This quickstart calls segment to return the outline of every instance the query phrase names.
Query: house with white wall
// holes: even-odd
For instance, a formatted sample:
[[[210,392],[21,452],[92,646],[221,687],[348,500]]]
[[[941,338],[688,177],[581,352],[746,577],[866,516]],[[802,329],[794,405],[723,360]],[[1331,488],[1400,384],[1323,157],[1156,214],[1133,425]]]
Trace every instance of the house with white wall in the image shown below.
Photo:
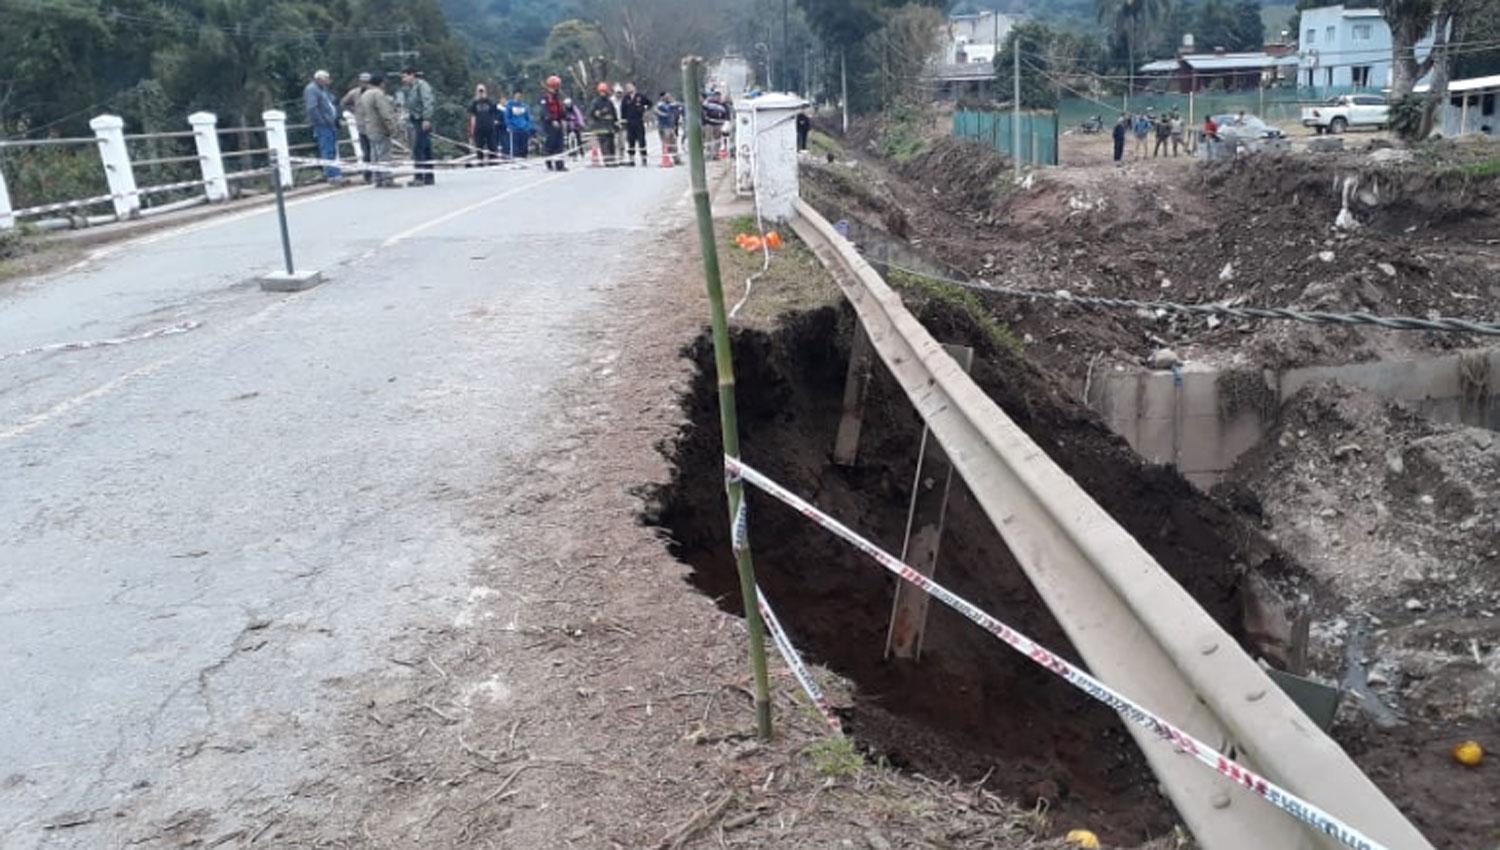
[[[947,65],[978,63],[991,63],[1017,21],[1013,16],[991,11],[983,11],[970,14],[956,14],[949,17],[943,45],[943,54],[938,63]]]
[[[1392,36],[1389,26],[1378,9],[1355,8],[1337,5],[1303,10],[1298,38],[1299,61],[1298,86],[1316,88],[1357,88],[1384,89],[1392,83]],[[1431,50],[1433,39],[1430,35],[1417,44],[1417,58],[1424,59]]]

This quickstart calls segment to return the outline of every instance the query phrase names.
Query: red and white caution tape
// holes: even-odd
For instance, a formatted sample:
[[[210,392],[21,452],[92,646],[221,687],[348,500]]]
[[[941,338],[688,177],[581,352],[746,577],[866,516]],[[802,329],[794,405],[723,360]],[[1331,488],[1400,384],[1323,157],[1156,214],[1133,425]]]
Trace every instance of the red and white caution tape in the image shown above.
[[[814,706],[835,734],[843,735],[842,726],[828,699],[816,682],[789,638],[766,598],[764,593],[757,585],[756,589],[759,611],[775,646]]]
[[[137,197],[155,193],[173,191],[206,185],[206,181],[200,179],[138,188],[130,192],[106,194],[70,201],[40,205],[12,211],[11,215],[15,217],[28,217],[101,204],[131,197]]]
[[[756,585],[757,608],[775,646],[810,700],[835,733],[842,735],[842,726],[830,703],[812,676],[771,607],[763,591]],[[731,548],[737,559],[748,544],[748,512],[747,501],[742,494],[731,527]],[[735,480],[731,473],[728,480]]]
[[[960,613],[1026,657],[1119,713],[1124,719],[1155,734],[1195,760],[1248,789],[1315,830],[1354,850],[1385,850],[1389,849],[1332,815],[1221,754],[1212,747],[1156,715],[1069,662],[1061,658],[909,566],[743,462],[725,456],[726,474],[738,477],[796,510],[808,519],[854,546],[900,579],[914,585]]]

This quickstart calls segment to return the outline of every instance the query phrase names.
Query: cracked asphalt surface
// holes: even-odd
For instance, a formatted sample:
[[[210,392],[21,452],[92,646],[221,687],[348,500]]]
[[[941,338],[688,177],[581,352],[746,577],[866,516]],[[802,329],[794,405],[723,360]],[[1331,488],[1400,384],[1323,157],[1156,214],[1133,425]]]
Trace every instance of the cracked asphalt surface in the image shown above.
[[[357,188],[298,200],[289,214],[299,267],[323,269],[331,282],[296,296],[265,294],[249,279],[279,262],[274,213],[268,209],[230,214],[100,249],[78,266],[0,288],[0,682],[0,847],[118,847],[186,812],[228,810],[241,798],[288,791],[309,778],[306,766],[327,744],[340,681],[381,663],[386,642],[406,629],[463,616],[470,566],[501,532],[462,512],[459,497],[550,436],[556,420],[537,399],[588,362],[589,324],[643,252],[658,250],[649,216],[684,202],[685,171],[623,169],[555,175],[540,170],[442,174],[436,188],[379,191]],[[106,339],[131,340],[77,351],[44,347]],[[199,323],[183,333],[132,338],[182,322]]]

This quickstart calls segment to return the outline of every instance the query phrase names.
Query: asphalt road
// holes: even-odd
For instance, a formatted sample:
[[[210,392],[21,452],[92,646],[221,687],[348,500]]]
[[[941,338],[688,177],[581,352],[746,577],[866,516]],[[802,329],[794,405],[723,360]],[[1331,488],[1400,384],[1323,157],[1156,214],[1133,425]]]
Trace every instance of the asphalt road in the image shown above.
[[[614,285],[641,283],[630,264],[645,251],[660,250],[652,225],[663,214],[685,216],[686,171],[651,169],[446,173],[435,188],[344,191],[298,200],[289,215],[299,266],[324,270],[331,282],[296,296],[265,294],[249,279],[281,260],[272,210],[231,214],[101,249],[77,266],[0,290],[0,700],[0,847],[116,847],[183,812],[223,810],[241,796],[290,790],[303,776],[303,760],[324,740],[337,679],[371,668],[392,635],[460,613],[472,565],[503,533],[459,514],[446,496],[480,487],[508,462],[552,436],[543,395],[589,361],[587,328]],[[58,345],[101,341],[117,343],[69,350]]]

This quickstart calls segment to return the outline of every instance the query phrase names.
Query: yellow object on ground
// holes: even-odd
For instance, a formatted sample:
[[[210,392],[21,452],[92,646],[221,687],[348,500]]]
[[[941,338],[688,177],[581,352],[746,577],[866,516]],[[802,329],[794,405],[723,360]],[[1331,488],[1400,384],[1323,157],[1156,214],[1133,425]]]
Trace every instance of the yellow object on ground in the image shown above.
[[[1478,742],[1470,740],[1460,743],[1452,749],[1454,759],[1465,766],[1474,767],[1479,766],[1483,759],[1484,753],[1482,746]]]
[[[1079,829],[1068,831],[1064,839],[1066,843],[1089,850],[1097,850],[1100,846],[1099,840],[1095,834],[1089,830]]]

